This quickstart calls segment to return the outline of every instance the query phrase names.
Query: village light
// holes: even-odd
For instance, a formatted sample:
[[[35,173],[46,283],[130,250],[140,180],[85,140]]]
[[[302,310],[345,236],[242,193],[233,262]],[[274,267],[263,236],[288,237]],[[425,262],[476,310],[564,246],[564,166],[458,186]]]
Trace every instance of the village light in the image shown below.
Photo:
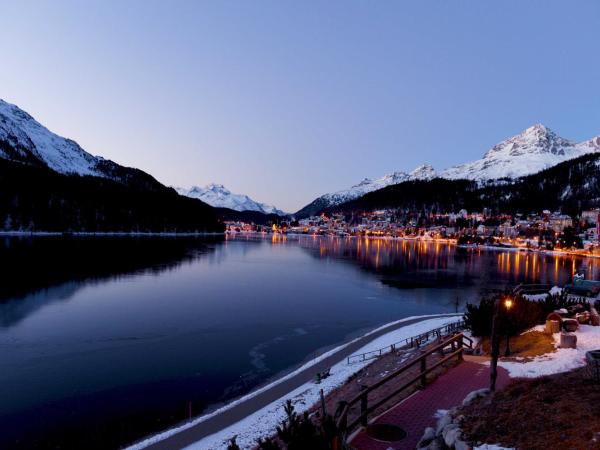
[[[507,311],[510,311],[514,303],[512,299],[508,298],[504,301],[504,306],[506,307]]]

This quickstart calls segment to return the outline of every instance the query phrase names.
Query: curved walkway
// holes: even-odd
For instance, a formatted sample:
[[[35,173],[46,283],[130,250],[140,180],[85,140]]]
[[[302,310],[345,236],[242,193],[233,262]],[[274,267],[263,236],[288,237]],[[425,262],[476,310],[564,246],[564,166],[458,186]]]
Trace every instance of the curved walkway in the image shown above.
[[[435,427],[437,420],[436,415],[439,410],[448,410],[455,406],[461,405],[465,397],[472,391],[489,387],[490,367],[482,363],[476,358],[465,356],[465,361],[447,372],[436,379],[422,390],[418,391],[377,418],[374,423],[390,423],[399,426],[407,432],[406,438],[396,442],[387,442],[377,441],[369,437],[363,429],[351,442],[352,446],[357,450],[414,450],[426,427]],[[510,380],[506,369],[498,367],[497,389],[502,389]]]
[[[254,396],[222,412],[211,417],[204,421],[189,427],[159,441],[148,445],[143,448],[153,450],[174,450],[184,448],[241,420],[282,397],[302,385],[313,380],[317,372],[322,372],[356,352],[370,342],[383,335],[406,326],[427,320],[446,317],[451,318],[453,314],[441,314],[412,319],[390,325],[357,339],[341,349],[302,371]]]

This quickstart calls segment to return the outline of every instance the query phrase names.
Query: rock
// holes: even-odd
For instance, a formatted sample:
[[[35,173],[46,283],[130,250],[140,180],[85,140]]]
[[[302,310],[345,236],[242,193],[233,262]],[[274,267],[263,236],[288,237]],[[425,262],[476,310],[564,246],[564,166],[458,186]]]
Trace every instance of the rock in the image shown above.
[[[577,330],[579,326],[579,324],[577,320],[573,319],[564,319],[562,323],[563,329],[568,332],[573,332]]]
[[[444,448],[444,444],[436,439],[437,440],[432,441],[428,447],[426,448],[429,450],[445,450]]]
[[[560,338],[560,343],[559,347],[562,348],[576,348],[577,346],[577,337],[575,334],[567,333],[561,333]]]
[[[431,427],[427,427],[425,430],[423,435],[417,445],[417,448],[422,448],[426,447],[436,438],[436,434],[435,429]]]
[[[558,321],[560,325],[560,323],[562,323],[563,318],[557,311],[553,312],[548,315],[546,320],[549,321]]]
[[[600,326],[600,316],[594,306],[591,306],[590,311],[590,324],[593,326]]]
[[[470,392],[465,398],[463,401],[462,405],[465,406],[469,405],[476,399],[485,397],[489,395],[491,391],[487,388],[483,388],[485,389],[481,389],[474,391]]]
[[[438,420],[436,430],[436,434],[440,434],[445,427],[446,426],[452,423],[452,418],[450,414],[446,414]]]
[[[453,448],[455,443],[458,438],[459,440],[462,434],[461,431],[456,424],[450,424],[445,427],[442,435],[445,443],[449,448]]]
[[[576,317],[575,317],[579,324],[585,324],[589,323],[590,319],[590,315],[587,311],[585,312],[576,314]]]
[[[548,334],[558,333],[560,330],[560,322],[557,320],[547,320],[546,323],[545,329],[545,333]]]
[[[464,441],[460,439],[457,439],[454,444],[454,449],[457,450],[472,450],[472,447]]]

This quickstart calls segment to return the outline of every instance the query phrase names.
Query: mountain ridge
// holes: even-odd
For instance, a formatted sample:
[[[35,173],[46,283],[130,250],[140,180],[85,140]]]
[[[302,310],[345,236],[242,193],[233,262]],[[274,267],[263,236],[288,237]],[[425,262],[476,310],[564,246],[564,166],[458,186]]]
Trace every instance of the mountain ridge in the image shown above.
[[[583,209],[600,207],[600,153],[589,153],[574,159],[570,159],[534,174],[498,183],[492,182],[482,183],[476,180],[435,178],[428,181],[409,181],[371,192],[349,202],[324,209],[323,212],[333,212],[354,213],[358,211],[371,211],[376,209],[391,208],[415,212],[429,212],[444,213],[457,212],[462,209],[469,211],[481,211],[485,208],[491,214],[507,214],[539,212],[545,209],[567,213],[574,217],[580,214]]]
[[[180,196],[175,190],[160,183],[155,178],[139,169],[122,166],[110,160],[89,154],[74,141],[53,133],[16,105],[0,100],[0,229],[21,231],[158,232],[186,232],[223,231],[224,227],[217,217],[215,209],[201,201]]]
[[[212,206],[218,208],[225,208],[237,211],[254,211],[263,213],[267,215],[274,214],[281,216],[288,215],[285,212],[271,205],[255,201],[248,196],[243,194],[234,194],[222,184],[210,183],[204,187],[194,186],[188,189],[179,187],[173,187],[179,194],[187,197],[199,199]]]
[[[512,179],[534,174],[561,163],[587,154],[600,152],[600,135],[578,143],[563,138],[542,124],[535,124],[522,132],[495,145],[483,154],[482,158],[437,172],[429,165],[418,166],[410,175],[403,172],[396,172],[373,181],[366,179],[348,189],[322,195],[295,213],[299,218],[312,215],[324,209],[352,201],[365,195],[383,188],[413,180],[429,180],[436,178],[455,180],[463,179],[481,182],[493,180]]]

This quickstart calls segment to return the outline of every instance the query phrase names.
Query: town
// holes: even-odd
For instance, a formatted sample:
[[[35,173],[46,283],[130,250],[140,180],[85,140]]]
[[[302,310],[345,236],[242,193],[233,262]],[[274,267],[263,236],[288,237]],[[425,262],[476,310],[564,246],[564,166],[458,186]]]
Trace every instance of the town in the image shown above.
[[[430,213],[401,211],[394,209],[383,209],[370,212],[347,214],[340,213],[324,214],[298,220],[292,219],[266,225],[233,221],[226,223],[228,233],[247,232],[323,235],[344,237],[353,236],[382,237],[427,240],[441,240],[467,246],[484,246],[554,251],[566,251],[591,255],[600,254],[598,237],[600,225],[600,209],[584,210],[577,216],[573,217],[562,213],[545,210],[538,214],[493,215],[489,211],[469,212],[463,209],[455,213]]]

